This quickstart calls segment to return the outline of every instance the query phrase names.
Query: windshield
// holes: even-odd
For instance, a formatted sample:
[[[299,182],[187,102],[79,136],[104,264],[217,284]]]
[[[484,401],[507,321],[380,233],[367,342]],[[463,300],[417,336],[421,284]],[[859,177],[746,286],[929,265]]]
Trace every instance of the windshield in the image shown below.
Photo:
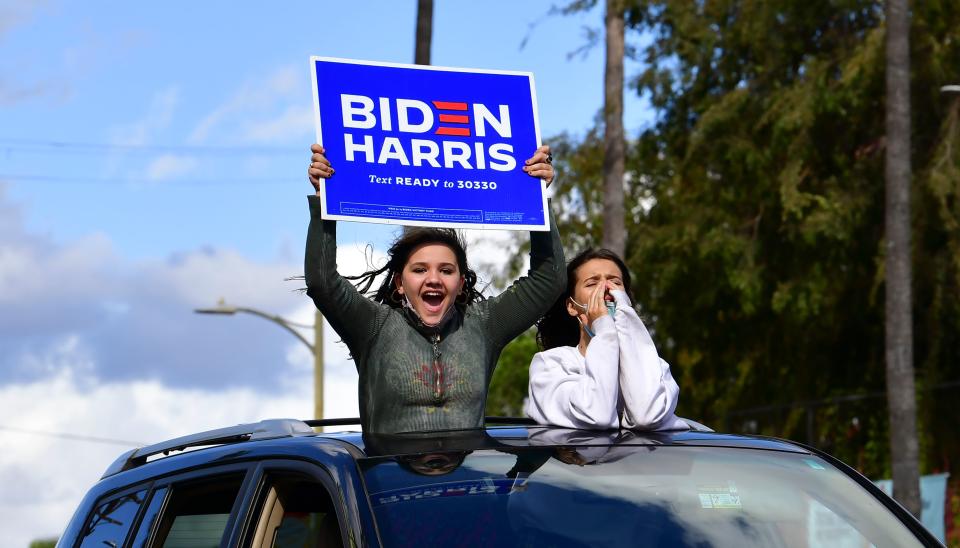
[[[807,454],[713,447],[620,445],[615,447],[521,448],[424,454],[416,457],[366,458],[361,464],[384,545],[413,544],[471,546],[763,546],[921,546],[911,532],[873,496],[821,458]]]

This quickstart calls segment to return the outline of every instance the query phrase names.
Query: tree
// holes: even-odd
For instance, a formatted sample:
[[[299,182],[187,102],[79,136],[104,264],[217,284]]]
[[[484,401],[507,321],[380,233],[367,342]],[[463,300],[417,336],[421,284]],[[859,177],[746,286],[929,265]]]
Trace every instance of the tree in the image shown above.
[[[433,0],[418,0],[417,7],[415,38],[415,50],[414,63],[422,65],[431,65],[431,59],[432,33]],[[406,225],[402,228],[405,233],[411,229]]]
[[[886,377],[891,443],[891,459],[895,498],[916,516],[920,516],[920,504],[913,353],[912,317],[910,191],[911,182],[909,17],[907,0],[887,0],[886,5],[886,151],[885,174],[886,183],[885,336]]]
[[[603,167],[604,181],[603,203],[604,207],[603,228],[603,246],[622,256],[625,252],[626,234],[624,214],[624,194],[625,142],[623,122],[623,91],[625,46],[623,6],[621,0],[606,0],[605,21],[605,51],[606,55],[604,79],[604,159]]]
[[[523,401],[527,397],[529,377],[529,369],[531,358],[538,350],[535,335],[535,329],[531,329],[506,345],[501,353],[488,390],[486,405],[486,414],[496,416],[523,416]]]
[[[585,242],[586,246],[595,246],[595,241],[601,241],[601,246],[611,250],[621,256],[625,256],[627,235],[625,225],[624,188],[625,182],[625,159],[626,151],[623,121],[624,62],[626,52],[625,31],[625,12],[629,3],[625,0],[605,0],[604,9],[605,62],[604,79],[603,134],[602,163],[602,193],[599,197],[602,204],[602,232],[599,239]],[[569,0],[563,7],[552,9],[554,13],[568,15],[593,9],[598,4],[597,0]],[[597,32],[589,29],[587,43],[578,48],[577,52],[586,52],[596,44]]]
[[[858,466],[868,477],[890,477],[889,415],[882,396],[885,386],[885,200],[882,185],[889,134],[882,114],[886,96],[883,4],[875,0],[793,0],[688,2],[680,0],[635,0],[624,5],[627,36],[643,36],[639,57],[647,67],[632,80],[656,111],[656,122],[626,149],[627,260],[635,279],[633,291],[663,355],[681,384],[680,414],[725,428],[806,439],[808,423],[815,444]],[[911,149],[914,161],[912,214],[914,291],[913,340],[917,367],[919,452],[922,469],[942,469],[960,450],[960,420],[942,391],[930,392],[938,383],[960,379],[960,168],[958,114],[937,96],[940,85],[960,82],[960,4],[936,1],[912,5],[910,53],[913,112]],[[583,136],[559,138],[554,147],[563,176],[555,186],[558,221],[567,248],[600,238],[603,184],[603,123]],[[852,396],[861,398],[855,403],[802,403]]]
[[[430,65],[431,61],[432,26],[433,4],[433,0],[418,0],[417,8],[415,50],[415,64]]]

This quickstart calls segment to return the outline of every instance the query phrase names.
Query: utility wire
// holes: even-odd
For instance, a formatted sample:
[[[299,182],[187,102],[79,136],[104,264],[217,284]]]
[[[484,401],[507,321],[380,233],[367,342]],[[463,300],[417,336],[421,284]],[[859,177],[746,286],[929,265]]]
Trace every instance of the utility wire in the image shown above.
[[[268,184],[283,184],[294,181],[294,178],[272,177],[252,178],[226,177],[215,179],[182,179],[178,178],[158,180],[152,180],[145,177],[141,178],[105,178],[74,176],[65,176],[34,174],[6,174],[0,173],[0,180],[27,182],[50,183],[103,184],[139,184],[156,186],[160,187],[174,185],[182,185],[186,184],[199,185]]]
[[[306,155],[306,148],[258,146],[220,146],[156,145],[135,145],[121,144],[18,139],[0,137],[0,149],[8,151],[52,153],[71,153],[76,154],[118,152],[169,153],[187,153],[197,155],[291,155],[297,154]]]
[[[141,447],[147,444],[140,442],[82,435],[68,433],[54,432],[36,430],[5,426],[0,425],[0,431],[6,431],[19,433],[80,441],[105,444],[120,445],[131,447]]]

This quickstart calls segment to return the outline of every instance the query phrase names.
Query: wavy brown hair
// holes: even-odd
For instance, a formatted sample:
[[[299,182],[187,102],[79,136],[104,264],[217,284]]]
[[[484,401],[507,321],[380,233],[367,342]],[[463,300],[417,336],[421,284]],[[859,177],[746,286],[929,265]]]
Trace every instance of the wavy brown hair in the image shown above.
[[[417,247],[427,244],[439,244],[447,246],[454,252],[460,273],[464,278],[463,297],[458,297],[457,304],[467,305],[484,298],[476,288],[478,278],[476,272],[468,267],[466,252],[466,244],[458,233],[451,229],[428,227],[408,227],[394,242],[388,250],[388,261],[383,267],[371,269],[357,276],[345,276],[345,278],[353,281],[360,292],[370,297],[375,301],[396,308],[402,307],[402,301],[392,298],[396,277],[401,274],[412,253]],[[383,274],[387,276],[376,289],[372,289],[377,277]]]
[[[593,259],[602,259],[614,262],[620,270],[624,288],[627,294],[631,295],[631,280],[629,271],[621,258],[611,250],[604,248],[587,248],[572,259],[567,265],[567,286],[565,291],[537,323],[537,341],[541,351],[561,346],[576,346],[580,339],[580,325],[576,318],[568,314],[567,307],[567,299],[573,296],[577,282],[576,273],[577,269],[585,263]]]

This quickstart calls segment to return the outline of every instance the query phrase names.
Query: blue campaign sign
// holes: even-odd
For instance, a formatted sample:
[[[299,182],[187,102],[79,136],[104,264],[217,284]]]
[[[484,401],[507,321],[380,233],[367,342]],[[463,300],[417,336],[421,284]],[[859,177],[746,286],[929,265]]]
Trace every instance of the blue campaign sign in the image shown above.
[[[311,57],[317,137],[336,172],[333,177],[321,183],[324,219],[430,226],[532,230],[549,230],[544,182],[523,172],[524,160],[531,157],[540,144],[540,137],[533,74],[397,64]]]

